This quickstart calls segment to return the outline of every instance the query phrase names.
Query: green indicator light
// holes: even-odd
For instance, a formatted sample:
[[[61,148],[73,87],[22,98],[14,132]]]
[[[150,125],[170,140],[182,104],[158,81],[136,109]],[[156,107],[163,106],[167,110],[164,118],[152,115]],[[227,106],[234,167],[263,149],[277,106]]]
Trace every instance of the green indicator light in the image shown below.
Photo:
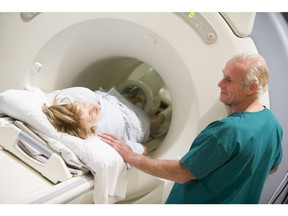
[[[194,12],[190,12],[188,16],[189,18],[193,18],[195,15],[195,13]]]

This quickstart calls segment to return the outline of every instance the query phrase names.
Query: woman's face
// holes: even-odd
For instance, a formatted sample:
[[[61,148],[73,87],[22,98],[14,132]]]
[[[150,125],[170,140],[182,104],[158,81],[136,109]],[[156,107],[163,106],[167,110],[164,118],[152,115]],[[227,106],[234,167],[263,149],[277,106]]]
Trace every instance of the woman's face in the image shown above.
[[[82,114],[80,117],[82,126],[88,129],[95,127],[100,116],[100,112],[101,110],[100,106],[96,103],[91,102],[86,100],[76,100],[74,103],[75,107],[76,106],[81,110]]]

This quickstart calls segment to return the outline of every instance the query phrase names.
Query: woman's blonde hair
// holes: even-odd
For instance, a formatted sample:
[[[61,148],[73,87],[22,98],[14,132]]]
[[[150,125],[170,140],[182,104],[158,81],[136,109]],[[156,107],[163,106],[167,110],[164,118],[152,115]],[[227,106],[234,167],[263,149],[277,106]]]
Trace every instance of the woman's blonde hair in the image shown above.
[[[88,129],[82,125],[81,118],[83,111],[77,106],[68,99],[66,98],[61,99],[57,99],[57,96],[56,96],[51,106],[47,106],[46,104],[43,105],[43,109],[42,109],[44,113],[47,117],[50,123],[60,132],[67,133],[70,135],[79,137],[83,139],[86,139],[89,135],[94,134],[95,134],[95,128],[92,128]],[[69,101],[66,104],[65,101]]]

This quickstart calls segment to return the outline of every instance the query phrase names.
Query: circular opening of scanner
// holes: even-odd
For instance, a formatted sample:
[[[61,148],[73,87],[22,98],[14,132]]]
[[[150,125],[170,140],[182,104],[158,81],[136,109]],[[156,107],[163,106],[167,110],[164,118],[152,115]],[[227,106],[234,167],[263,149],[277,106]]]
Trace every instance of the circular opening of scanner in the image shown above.
[[[190,143],[194,132],[187,128],[197,128],[197,121],[191,121],[192,116],[195,119],[198,115],[197,98],[192,75],[181,58],[176,50],[169,43],[156,33],[137,24],[121,20],[107,19],[94,19],[75,24],[63,29],[52,36],[48,37],[36,54],[33,60],[34,64],[38,62],[42,64],[42,67],[37,74],[31,74],[30,79],[31,85],[37,86],[47,92],[59,89],[76,86],[82,86],[90,88],[92,90],[96,90],[100,87],[107,89],[118,86],[128,80],[131,73],[138,66],[143,63],[152,68],[156,71],[164,82],[171,96],[172,114],[171,124],[168,132],[160,147],[152,154],[156,157],[161,158],[174,158],[185,153],[188,147],[185,145],[175,145],[179,142]]]
[[[124,86],[121,90],[125,91],[136,87],[140,94],[142,92],[151,103],[147,109],[154,112],[153,107],[159,105],[157,101],[160,97],[160,111],[163,105],[165,110],[167,102],[171,103],[172,115],[168,131],[160,140],[155,139],[149,142],[148,150],[152,150],[151,156],[157,158],[176,159],[187,151],[198,126],[198,101],[192,73],[187,67],[177,50],[157,33],[135,23],[113,19],[95,19],[75,24],[62,30],[47,40],[32,61],[42,63],[42,67],[37,74],[31,74],[30,79],[31,85],[39,87],[47,92],[68,87],[81,86],[96,90],[100,87],[107,89]],[[127,197],[141,196],[159,185],[159,180],[151,176],[141,174],[140,180],[139,173],[132,169],[129,176],[129,185],[127,193]],[[153,72],[153,80],[162,80],[164,84],[160,89],[160,96],[152,97],[153,93],[147,93],[148,89],[158,89],[159,85],[155,88],[149,81],[149,77],[139,73],[142,66]],[[130,85],[136,78],[143,82],[135,82]],[[150,87],[145,89],[144,84]],[[151,98],[157,99],[151,102]]]

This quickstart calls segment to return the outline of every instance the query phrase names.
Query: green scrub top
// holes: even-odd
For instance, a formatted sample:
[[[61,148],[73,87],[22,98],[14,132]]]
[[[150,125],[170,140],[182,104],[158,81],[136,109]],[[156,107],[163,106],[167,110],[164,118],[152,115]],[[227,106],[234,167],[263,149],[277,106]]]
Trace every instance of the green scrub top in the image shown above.
[[[266,108],[258,112],[251,112],[235,113],[222,120],[216,121],[208,125],[195,139],[189,151],[180,161],[197,179],[189,181],[183,184],[175,183],[166,202],[167,204],[194,203],[208,203],[212,204],[223,203],[258,203],[260,198],[264,183],[271,170],[279,164],[282,158],[282,149],[281,144],[283,133],[281,126],[271,112]]]

